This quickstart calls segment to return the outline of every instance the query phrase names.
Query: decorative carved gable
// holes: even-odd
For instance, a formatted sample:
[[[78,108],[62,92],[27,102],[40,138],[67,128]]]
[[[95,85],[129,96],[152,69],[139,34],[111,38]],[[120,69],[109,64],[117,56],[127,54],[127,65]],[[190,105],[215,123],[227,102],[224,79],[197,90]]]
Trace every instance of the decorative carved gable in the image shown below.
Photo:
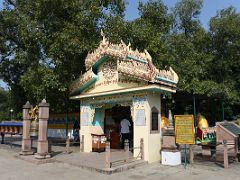
[[[172,69],[171,67],[169,71],[163,70],[159,70],[153,65],[151,55],[145,50],[144,52],[140,52],[136,49],[137,50],[131,50],[130,44],[126,45],[122,40],[120,44],[113,44],[108,41],[102,32],[103,38],[99,46],[95,51],[88,54],[85,61],[85,65],[87,70],[81,77],[72,83],[71,90],[72,94],[80,93],[93,92],[99,92],[109,90],[114,90],[124,88],[136,87],[150,83],[154,83],[168,85],[175,88],[178,81],[178,76]]]

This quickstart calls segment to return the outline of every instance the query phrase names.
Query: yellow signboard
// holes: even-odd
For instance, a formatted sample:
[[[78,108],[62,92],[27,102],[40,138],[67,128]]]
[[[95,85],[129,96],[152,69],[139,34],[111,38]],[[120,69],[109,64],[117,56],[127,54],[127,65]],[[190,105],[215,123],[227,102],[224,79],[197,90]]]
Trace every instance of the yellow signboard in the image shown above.
[[[181,144],[194,144],[194,119],[193,115],[175,115],[174,117],[175,123],[175,127],[176,143]]]

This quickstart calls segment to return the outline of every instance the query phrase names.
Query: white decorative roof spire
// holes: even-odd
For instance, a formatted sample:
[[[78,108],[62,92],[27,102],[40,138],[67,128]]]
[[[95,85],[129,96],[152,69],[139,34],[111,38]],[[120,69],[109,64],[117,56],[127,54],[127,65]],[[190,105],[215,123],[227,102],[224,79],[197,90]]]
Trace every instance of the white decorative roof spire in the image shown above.
[[[107,43],[107,40],[104,33],[102,29],[99,31],[101,31],[101,35],[103,39],[102,38],[102,43],[105,44]]]

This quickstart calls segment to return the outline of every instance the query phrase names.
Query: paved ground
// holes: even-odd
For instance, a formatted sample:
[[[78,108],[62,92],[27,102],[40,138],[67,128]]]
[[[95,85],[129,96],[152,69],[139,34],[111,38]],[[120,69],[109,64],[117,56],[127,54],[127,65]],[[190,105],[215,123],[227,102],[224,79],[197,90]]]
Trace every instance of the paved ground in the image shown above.
[[[224,169],[214,164],[195,164],[192,166],[188,165],[186,170],[183,166],[173,167],[163,166],[158,163],[143,166],[133,169],[119,173],[111,175],[107,175],[83,169],[70,165],[66,163],[51,163],[47,164],[37,165],[18,159],[13,156],[20,150],[17,148],[11,148],[5,145],[0,145],[0,180],[42,180],[70,180],[89,179],[87,180],[95,179],[104,180],[108,179],[119,180],[124,180],[128,179],[133,180],[139,180],[144,179],[148,180],[165,179],[170,180],[181,179],[208,180],[212,179],[223,180],[235,180],[239,179],[240,163],[231,164],[228,169]]]
[[[104,165],[105,160],[105,156],[106,156],[105,152],[97,153],[98,152],[86,153],[75,152],[75,153],[68,154],[64,154],[62,153],[56,156],[55,155],[56,160],[70,164],[78,166],[83,166],[92,167],[98,169],[105,169],[105,163]],[[119,150],[114,152],[112,149],[110,159],[111,162],[122,160],[126,157],[123,155],[125,155],[123,150],[121,151]],[[128,156],[132,156],[130,152]],[[121,163],[120,161],[119,163]]]

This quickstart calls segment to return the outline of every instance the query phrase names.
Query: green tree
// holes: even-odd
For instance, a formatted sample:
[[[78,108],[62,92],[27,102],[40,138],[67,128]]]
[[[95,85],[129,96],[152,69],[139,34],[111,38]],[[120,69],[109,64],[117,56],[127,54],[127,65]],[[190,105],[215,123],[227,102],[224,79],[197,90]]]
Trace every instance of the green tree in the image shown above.
[[[8,114],[9,110],[8,112],[9,108],[9,100],[8,95],[9,95],[8,91],[5,90],[0,87],[0,121],[4,120],[8,120],[9,118],[9,112]]]
[[[204,30],[200,23],[199,17],[203,3],[201,0],[193,1],[195,0],[182,0],[176,4],[175,8],[173,12],[175,18],[175,22],[173,28],[173,34],[172,34],[169,42],[171,45],[173,52],[174,60],[172,65],[178,74],[180,78],[178,86],[179,90],[183,91],[192,92],[199,94],[206,94],[211,96],[215,89],[219,88],[218,87],[217,83],[213,81],[209,78],[209,74],[211,71],[211,63],[213,57],[211,51],[211,39],[209,33]]]
[[[240,91],[239,93],[240,87],[240,31],[239,27],[240,19],[240,14],[235,11],[237,10],[233,7],[229,7],[218,12],[217,15],[210,20],[210,31],[212,42],[211,41],[212,51],[213,57],[214,57],[211,68],[211,78],[221,87],[220,91],[226,100],[232,103],[240,104]]]
[[[17,1],[5,0],[5,8],[0,11],[0,52],[1,56],[0,63],[0,77],[4,79],[11,88],[13,99],[21,102],[16,104],[19,112],[23,103],[28,99],[33,103],[38,103],[40,99],[45,98],[52,104],[51,111],[63,111],[68,106],[74,108],[69,101],[69,86],[72,81],[79,76],[81,71],[85,71],[84,60],[88,52],[94,49],[98,44],[100,40],[100,28],[104,25],[106,18],[113,16],[122,16],[125,6],[124,1],[112,1],[106,0],[102,1],[88,0],[68,0],[70,1],[58,0],[55,1],[49,0],[44,1],[40,0]]]
[[[199,17],[203,4],[203,0],[183,0],[181,1],[176,3],[175,8],[173,13],[175,21],[174,23],[173,30],[177,31],[178,32],[182,32],[186,35],[184,36],[189,36],[194,35],[192,34],[200,29],[198,28],[201,28]]]
[[[138,8],[140,16],[139,18],[131,22],[128,22],[127,26],[128,32],[128,38],[134,48],[136,48],[142,51],[145,49],[150,53],[153,59],[153,63],[159,68],[166,68],[170,65],[171,55],[171,50],[168,45],[167,40],[169,36],[171,27],[173,20],[172,16],[168,13],[168,9],[161,0],[153,1],[155,0],[151,0],[146,3],[140,2]]]

